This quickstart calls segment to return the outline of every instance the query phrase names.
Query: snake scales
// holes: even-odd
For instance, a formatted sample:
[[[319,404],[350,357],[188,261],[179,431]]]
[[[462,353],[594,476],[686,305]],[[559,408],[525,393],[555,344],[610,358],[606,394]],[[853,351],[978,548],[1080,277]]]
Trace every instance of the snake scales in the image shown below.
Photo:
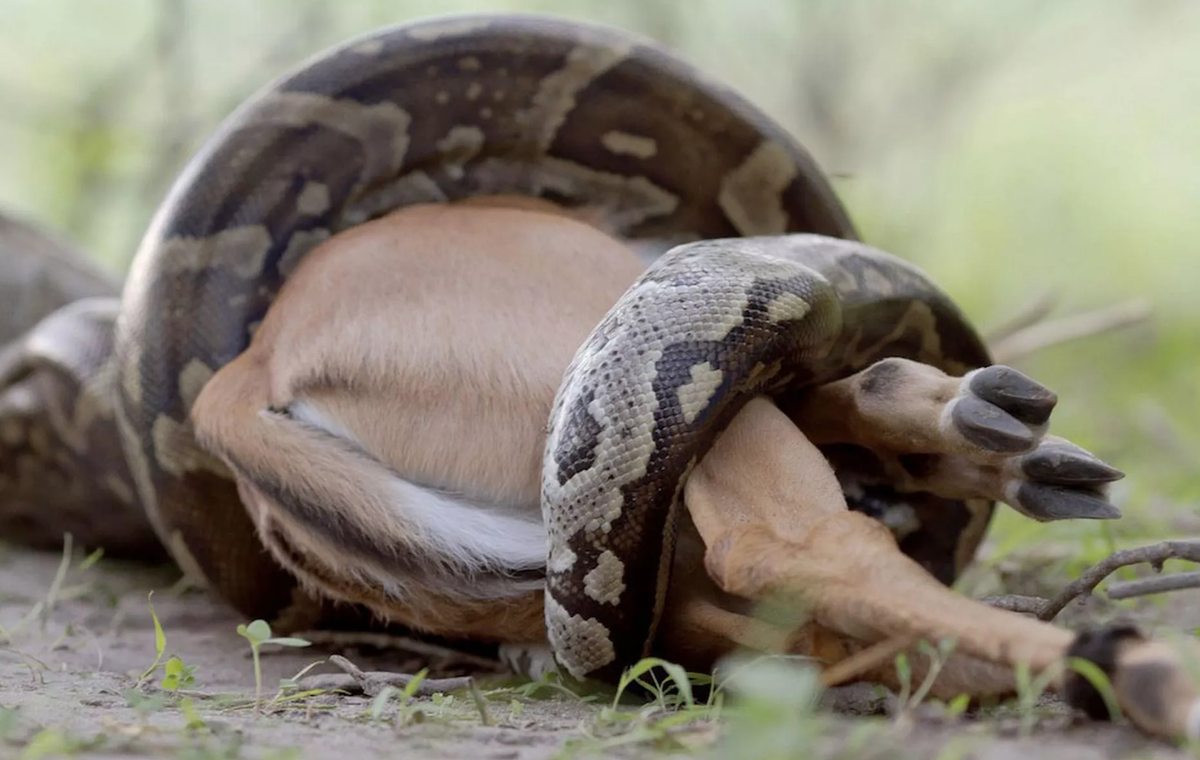
[[[547,630],[559,661],[575,675],[610,676],[647,650],[663,599],[681,483],[721,426],[755,392],[789,393],[857,371],[885,356],[906,356],[956,373],[989,363],[985,348],[954,305],[910,265],[854,242],[854,229],[819,169],[791,137],[740,97],[646,40],[615,30],[543,17],[502,15],[444,18],[390,28],[327,51],[249,99],[190,162],[159,209],[133,263],[122,297],[68,305],[37,326],[0,378],[33,400],[18,413],[0,405],[0,423],[9,431],[0,496],[0,513],[24,498],[27,512],[140,511],[174,560],[240,611],[291,628],[340,624],[349,613],[308,595],[263,551],[226,468],[194,444],[188,415],[195,397],[214,372],[241,352],[287,276],[308,251],[334,234],[405,205],[498,193],[535,195],[564,204],[597,206],[617,235],[650,252],[685,243],[657,259],[579,350],[555,402],[545,459],[543,506],[550,542],[547,564]],[[939,501],[920,511],[920,527],[901,546],[947,583],[976,550],[992,505]],[[66,475],[72,487],[46,504],[50,474]]]

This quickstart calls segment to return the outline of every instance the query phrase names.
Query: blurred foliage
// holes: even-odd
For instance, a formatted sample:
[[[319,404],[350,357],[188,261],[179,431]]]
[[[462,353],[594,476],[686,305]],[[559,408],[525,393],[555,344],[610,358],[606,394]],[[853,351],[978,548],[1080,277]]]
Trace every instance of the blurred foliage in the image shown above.
[[[1126,537],[1197,529],[1200,498],[1200,356],[1200,256],[1196,251],[1200,178],[1200,3],[1184,0],[1085,0],[977,2],[958,0],[690,0],[348,0],[340,4],[321,0],[0,0],[0,208],[37,220],[74,238],[113,270],[122,272],[166,187],[196,148],[242,99],[314,52],[380,26],[436,13],[490,10],[551,12],[623,26],[658,39],[737,88],[795,133],[831,175],[867,241],[921,264],[986,329],[1049,292],[1058,294],[1061,314],[1135,297],[1147,298],[1157,310],[1151,324],[1050,349],[1019,365],[1061,393],[1056,429],[1129,472],[1117,492],[1128,513],[1115,530]],[[998,522],[999,538],[1027,535],[1109,545],[1111,527],[1094,524],[1036,526],[1008,513]]]

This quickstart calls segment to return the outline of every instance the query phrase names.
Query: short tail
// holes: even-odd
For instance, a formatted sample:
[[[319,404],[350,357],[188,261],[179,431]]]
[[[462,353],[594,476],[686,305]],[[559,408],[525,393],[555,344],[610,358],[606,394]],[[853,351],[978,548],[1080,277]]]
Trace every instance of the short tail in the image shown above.
[[[502,580],[507,593],[541,587],[544,577],[546,534],[541,522],[503,513],[497,509],[407,481],[352,439],[319,425],[298,404],[286,409],[269,409],[265,368],[248,353],[221,370],[204,388],[192,411],[199,445],[224,461],[239,478],[249,482],[289,518],[288,523],[312,533],[318,542],[338,551],[343,565],[348,555],[360,557],[398,577],[441,588],[450,596],[494,596],[488,578]]]

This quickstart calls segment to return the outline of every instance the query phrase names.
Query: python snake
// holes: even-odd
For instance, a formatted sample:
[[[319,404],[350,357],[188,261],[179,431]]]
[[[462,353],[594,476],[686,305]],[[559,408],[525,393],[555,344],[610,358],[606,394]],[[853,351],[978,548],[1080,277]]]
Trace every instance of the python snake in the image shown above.
[[[66,306],[34,331],[56,356],[8,373],[8,380],[36,381],[37,413],[1,421],[58,441],[24,448],[1,486],[36,495],[28,482],[57,471],[76,484],[63,500],[141,510],[173,560],[240,611],[290,629],[338,624],[348,613],[308,594],[264,552],[227,469],[194,442],[188,412],[205,381],[244,349],[281,286],[308,250],[337,233],[405,205],[513,192],[601,210],[605,224],[654,262],[580,348],[555,401],[544,465],[543,506],[549,539],[545,622],[557,658],[572,674],[610,677],[648,650],[664,595],[682,483],[721,427],[756,392],[783,395],[850,374],[886,356],[906,356],[955,373],[990,363],[986,349],[957,308],[913,266],[862,245],[822,172],[791,136],[738,95],[648,40],[617,30],[546,17],[505,14],[440,18],[385,29],[324,52],[247,100],[188,164],[154,217],[134,260],[121,300]],[[993,505],[938,500],[920,511],[920,525],[900,546],[948,584],[978,548]]]

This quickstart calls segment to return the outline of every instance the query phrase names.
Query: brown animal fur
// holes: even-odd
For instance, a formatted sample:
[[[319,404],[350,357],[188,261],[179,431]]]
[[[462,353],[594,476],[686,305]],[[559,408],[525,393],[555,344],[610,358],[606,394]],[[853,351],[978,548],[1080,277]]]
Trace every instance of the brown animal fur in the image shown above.
[[[433,633],[521,643],[545,641],[538,579],[491,577],[436,553],[388,507],[389,478],[402,478],[492,508],[512,520],[537,520],[545,420],[564,369],[585,337],[644,267],[631,250],[594,227],[537,201],[490,199],[464,204],[410,207],[341,234],[310,254],[286,284],[246,352],[214,375],[192,412],[200,442],[231,465],[266,546],[309,586],[335,598],[367,605],[383,617]],[[907,437],[952,455],[962,448],[939,427],[938,414],[957,388],[957,379],[918,370],[919,378],[904,386],[905,402],[874,410],[849,380],[829,387],[821,402],[783,414],[771,400],[755,399],[726,429],[685,486],[688,513],[659,639],[661,653],[692,668],[706,668],[737,647],[812,655],[831,665],[888,638],[958,639],[958,649],[935,686],[936,695],[1008,693],[1014,687],[1008,666],[1022,661],[1039,670],[1059,664],[1074,638],[1071,632],[959,597],[902,554],[886,528],[848,509],[835,477],[813,442],[846,439],[885,447]],[[756,603],[770,603],[793,613],[787,624],[771,624],[752,616]],[[1174,663],[1169,654],[1131,643],[1120,657]],[[1179,731],[1187,712],[1144,719],[1157,730]],[[865,667],[857,677],[895,684],[890,666]],[[1122,689],[1115,679],[1123,703],[1141,698],[1138,688]],[[1195,699],[1195,690],[1179,686],[1179,698]],[[314,432],[313,414],[326,429]]]

